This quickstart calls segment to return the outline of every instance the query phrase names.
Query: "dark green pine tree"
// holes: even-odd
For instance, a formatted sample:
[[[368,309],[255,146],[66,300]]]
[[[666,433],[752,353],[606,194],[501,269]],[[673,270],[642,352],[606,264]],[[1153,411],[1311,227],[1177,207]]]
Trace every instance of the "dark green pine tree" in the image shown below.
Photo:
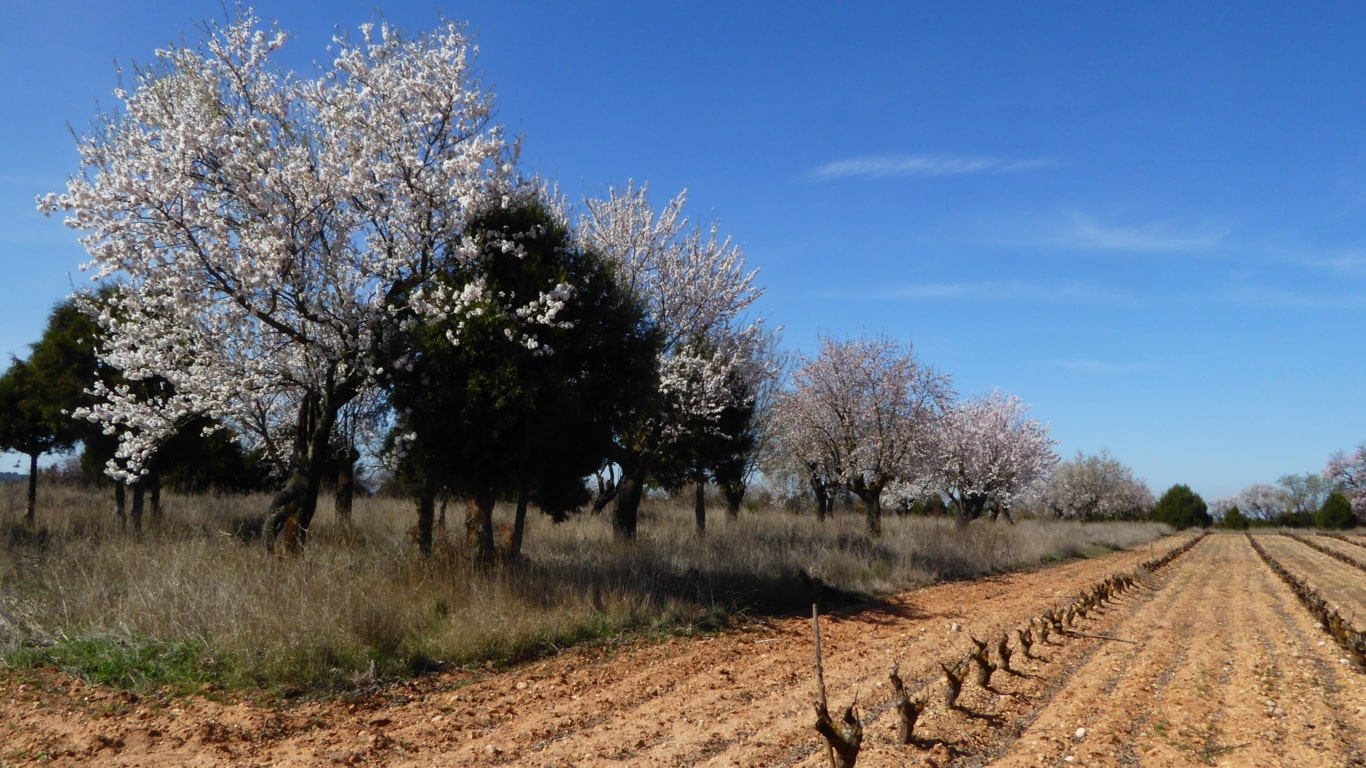
[[[1316,527],[1329,530],[1339,530],[1354,527],[1356,520],[1351,508],[1350,500],[1343,494],[1339,492],[1333,492],[1328,496],[1321,509],[1314,515],[1314,523]]]
[[[477,264],[455,261],[437,266],[440,284],[457,293],[482,278],[485,299],[471,312],[440,322],[423,322],[416,314],[403,318],[387,352],[390,396],[407,435],[405,460],[420,478],[417,537],[421,550],[430,552],[436,495],[444,488],[466,499],[466,536],[477,562],[488,566],[495,558],[491,511],[499,498],[515,498],[519,509],[508,553],[515,557],[519,551],[527,504],[533,500],[558,517],[588,500],[582,480],[606,462],[615,433],[653,387],[656,334],[635,299],[620,288],[604,258],[575,246],[566,227],[554,219],[541,201],[532,199],[519,206],[494,210],[476,220],[467,232],[481,248]],[[552,323],[528,325],[514,310],[561,285],[571,286],[570,295]],[[517,247],[518,256],[508,256],[507,246]]]
[[[36,523],[36,493],[39,458],[46,454],[71,448],[76,438],[70,419],[63,415],[51,396],[52,389],[44,377],[44,371],[27,361],[14,359],[0,381],[0,448],[24,454],[29,458],[29,475],[24,522],[31,529]]]
[[[1166,491],[1155,506],[1152,515],[1152,520],[1169,524],[1179,529],[1183,529],[1194,526],[1209,527],[1212,523],[1212,519],[1202,498],[1185,485],[1176,484]]]

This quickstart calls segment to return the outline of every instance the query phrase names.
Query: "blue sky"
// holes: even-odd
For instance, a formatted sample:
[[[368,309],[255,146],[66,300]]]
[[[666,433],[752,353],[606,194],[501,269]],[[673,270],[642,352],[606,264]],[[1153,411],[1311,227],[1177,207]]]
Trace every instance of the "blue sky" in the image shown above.
[[[976,396],[998,387],[1034,404],[1033,415],[1051,424],[1063,456],[1107,448],[1158,491],[1183,481],[1210,500],[1287,473],[1318,471],[1330,453],[1366,441],[1366,359],[1358,347],[1366,324],[1366,71],[1366,10],[1357,4],[1151,3],[1124,9],[1108,3],[700,3],[393,2],[380,6],[388,20],[413,32],[433,27],[440,14],[467,21],[481,43],[479,67],[498,97],[499,121],[524,135],[524,168],[553,177],[572,195],[645,180],[659,203],[686,186],[694,217],[717,216],[743,247],[767,291],[761,311],[785,329],[786,346],[810,353],[821,335],[883,333],[913,344],[923,361],[952,374],[959,393]],[[225,17],[220,0],[14,3],[0,29],[0,65],[5,73],[0,132],[0,353],[24,355],[54,303],[84,280],[74,233],[34,211],[34,195],[60,189],[77,162],[67,124],[83,129],[116,84],[114,62],[150,61],[153,49],[194,32],[196,19]],[[264,2],[255,7],[297,36],[285,49],[293,67],[323,58],[331,33],[372,19],[376,2]]]

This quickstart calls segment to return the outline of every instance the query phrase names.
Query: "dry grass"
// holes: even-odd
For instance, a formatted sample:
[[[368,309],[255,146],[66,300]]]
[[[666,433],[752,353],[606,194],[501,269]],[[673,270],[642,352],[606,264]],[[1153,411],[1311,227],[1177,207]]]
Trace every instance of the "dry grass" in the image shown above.
[[[577,642],[629,632],[686,631],[707,627],[738,611],[802,609],[815,597],[835,598],[886,593],[945,579],[970,578],[1148,541],[1167,532],[1159,525],[1025,522],[1012,526],[977,523],[962,531],[945,519],[887,518],[882,540],[867,539],[860,516],[843,515],[824,523],[779,511],[747,511],[735,520],[715,512],[707,538],[694,534],[690,509],[647,501],[638,542],[615,542],[607,517],[585,516],[560,525],[534,514],[528,533],[525,562],[484,575],[472,569],[450,540],[431,559],[418,556],[406,533],[413,516],[410,503],[381,499],[358,499],[352,531],[338,528],[325,502],[304,556],[280,559],[224,535],[230,519],[264,509],[262,497],[168,497],[166,524],[139,537],[119,533],[113,525],[112,502],[83,490],[45,489],[39,500],[40,536],[14,536],[23,506],[20,486],[0,485],[0,526],[8,536],[0,546],[0,650],[10,665],[53,664],[122,686],[212,680],[235,685],[350,686],[433,668],[519,659]]]

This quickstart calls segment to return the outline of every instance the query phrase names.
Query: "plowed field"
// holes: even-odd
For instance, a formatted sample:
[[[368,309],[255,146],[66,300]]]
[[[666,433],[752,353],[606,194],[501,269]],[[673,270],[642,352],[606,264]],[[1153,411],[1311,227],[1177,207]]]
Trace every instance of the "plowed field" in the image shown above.
[[[832,711],[857,698],[866,729],[858,766],[1093,765],[1366,766],[1366,680],[1240,534],[1212,534],[1161,568],[1023,653],[1017,631],[1045,613],[1066,607],[1097,584],[1181,545],[1189,537],[1028,573],[934,587],[822,617],[824,673]],[[7,683],[0,698],[0,764],[118,765],[823,766],[828,758],[813,728],[814,656],[810,616],[762,621],[714,636],[578,649],[504,672],[446,674],[340,701],[256,704],[205,698],[137,697],[87,686],[51,672]],[[1270,555],[1344,609],[1366,604],[1366,573],[1287,537],[1259,536]],[[951,666],[973,649],[972,636],[992,644],[1007,635],[1014,651],[1009,670],[997,670],[985,689],[969,679],[952,710],[945,705],[943,663]],[[887,671],[895,661],[910,692],[927,703],[909,745],[898,744]]]

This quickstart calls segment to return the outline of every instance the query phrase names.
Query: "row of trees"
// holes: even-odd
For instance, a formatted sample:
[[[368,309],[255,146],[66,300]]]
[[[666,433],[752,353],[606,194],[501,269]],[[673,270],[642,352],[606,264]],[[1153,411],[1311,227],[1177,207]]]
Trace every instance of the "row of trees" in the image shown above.
[[[1294,527],[1347,528],[1366,518],[1366,444],[1352,452],[1338,451],[1331,455],[1320,473],[1284,475],[1275,484],[1255,483],[1233,496],[1217,499],[1211,505],[1214,514],[1233,527],[1246,527],[1250,525],[1270,525]]]
[[[825,338],[816,357],[799,359],[790,389],[778,395],[774,410],[777,429],[767,472],[770,478],[793,488],[809,488],[820,516],[831,510],[834,490],[847,490],[862,501],[870,534],[879,534],[884,495],[898,507],[946,494],[964,523],[990,511],[993,518],[1008,511],[1018,493],[1042,477],[1057,460],[1045,425],[1025,417],[1029,407],[1017,398],[996,392],[981,398],[955,402],[949,377],[920,362],[911,348],[882,337],[841,341]]]
[[[209,445],[275,473],[279,491],[263,523],[269,535],[297,548],[308,532],[326,476],[352,477],[361,448],[379,446],[418,499],[418,543],[430,550],[435,499],[444,492],[466,498],[466,532],[481,563],[494,558],[492,509],[502,499],[516,500],[515,554],[531,502],[558,517],[590,503],[585,477],[597,476],[596,510],[609,506],[617,533],[634,538],[644,488],[695,489],[698,528],[705,529],[704,485],[715,482],[734,511],[759,466],[771,484],[808,490],[823,515],[839,490],[862,500],[871,534],[879,533],[882,508],[948,499],[962,521],[1024,509],[1083,519],[1128,517],[1153,505],[1146,487],[1108,453],[1059,464],[1047,430],[1018,398],[998,393],[959,401],[947,377],[889,339],[824,340],[817,355],[797,360],[784,390],[774,332],[751,313],[761,292],[741,253],[716,222],[690,222],[682,193],[657,209],[636,184],[573,205],[546,182],[517,172],[518,143],[492,121],[493,101],[472,71],[472,46],[459,24],[411,39],[382,23],[336,39],[334,59],[306,78],[273,63],[288,35],[245,12],[224,28],[208,24],[202,44],[162,49],[79,144],[82,172],[39,206],[81,232],[98,289],[78,295],[54,314],[48,333],[78,337],[61,366],[44,362],[60,344],[45,337],[0,383],[0,444],[36,457],[80,442],[87,457],[124,485],[156,491],[180,440]]]
[[[136,71],[134,88],[114,92],[122,106],[78,141],[83,172],[39,206],[80,231],[100,293],[75,300],[98,327],[98,364],[117,375],[85,381],[87,402],[61,410],[117,438],[105,471],[127,484],[146,483],[170,439],[190,428],[228,430],[285,477],[264,525],[294,547],[308,530],[329,465],[354,461],[357,444],[386,433],[395,461],[419,486],[419,540],[429,548],[432,498],[443,489],[468,497],[467,525],[481,561],[492,557],[491,510],[498,497],[534,501],[557,515],[582,503],[584,476],[612,466],[597,504],[611,504],[618,533],[634,537],[642,490],[649,481],[673,486],[716,480],[738,497],[752,465],[761,397],[775,382],[774,335],[748,310],[761,293],[740,252],[716,224],[694,225],[683,213],[683,194],[656,211],[635,184],[575,207],[538,180],[516,172],[517,144],[492,122],[492,98],[471,71],[471,45],[459,24],[411,39],[382,23],[336,39],[336,58],[310,78],[283,70],[273,60],[288,36],[244,12],[226,27],[209,26],[203,43],[160,50],[154,64]],[[33,455],[69,444],[33,445]]]

